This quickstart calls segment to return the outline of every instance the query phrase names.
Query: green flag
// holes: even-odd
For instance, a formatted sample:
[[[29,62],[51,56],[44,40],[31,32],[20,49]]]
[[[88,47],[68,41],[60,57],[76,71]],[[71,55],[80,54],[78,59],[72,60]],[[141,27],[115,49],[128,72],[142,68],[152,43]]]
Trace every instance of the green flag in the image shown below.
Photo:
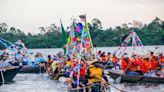
[[[65,30],[61,21],[60,19],[61,25],[62,37],[62,41],[64,49],[64,55],[66,53],[66,49],[67,39],[67,34]]]

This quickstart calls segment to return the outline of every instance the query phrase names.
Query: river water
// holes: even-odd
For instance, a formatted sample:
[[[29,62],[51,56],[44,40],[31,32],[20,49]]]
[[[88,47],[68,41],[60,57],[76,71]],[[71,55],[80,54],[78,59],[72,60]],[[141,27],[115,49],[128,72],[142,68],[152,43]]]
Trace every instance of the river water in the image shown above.
[[[67,92],[67,85],[54,80],[51,80],[47,74],[17,74],[17,75],[14,79],[15,82],[14,82],[10,84],[5,84],[1,86],[0,87],[0,92]],[[127,92],[164,92],[164,84],[131,84],[127,83],[121,84],[114,84],[112,79],[110,77],[110,80],[112,84],[120,89],[124,90]],[[132,47],[130,47],[126,48],[126,52],[130,54],[131,54],[132,51],[137,53],[141,54],[145,53],[149,51],[155,51],[155,53],[163,52],[164,54],[164,46],[147,46],[145,47],[134,48],[136,49],[134,51]],[[49,54],[55,54],[59,51],[62,51],[62,49],[30,49],[30,51],[35,52],[33,53],[39,52],[43,53],[44,56],[46,56]],[[103,48],[95,48],[94,50],[96,51],[101,50],[107,52],[113,52],[119,47],[107,47]],[[114,92],[119,92],[118,90],[112,87],[111,86],[111,91]]]

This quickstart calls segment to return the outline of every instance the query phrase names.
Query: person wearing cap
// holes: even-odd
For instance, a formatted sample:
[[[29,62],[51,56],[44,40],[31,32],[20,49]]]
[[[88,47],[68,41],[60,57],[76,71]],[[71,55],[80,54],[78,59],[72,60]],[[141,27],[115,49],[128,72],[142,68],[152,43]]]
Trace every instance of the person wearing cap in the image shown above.
[[[88,82],[89,86],[93,87],[95,83],[98,83],[103,85],[104,84],[102,80],[103,77],[106,83],[107,82],[108,84],[108,80],[104,73],[103,68],[99,67],[99,61],[98,60],[94,60],[92,63],[93,67],[90,67],[87,72],[87,76],[86,77],[88,78]],[[92,89],[89,89],[89,92],[91,92]]]

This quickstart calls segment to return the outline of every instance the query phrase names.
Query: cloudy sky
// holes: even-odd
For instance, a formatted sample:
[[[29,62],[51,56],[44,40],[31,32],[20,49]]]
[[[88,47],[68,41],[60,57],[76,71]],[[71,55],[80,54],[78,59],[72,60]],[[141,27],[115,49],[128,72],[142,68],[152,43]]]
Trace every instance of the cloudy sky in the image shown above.
[[[4,22],[8,24],[9,27],[13,26],[18,28],[25,32],[25,33],[30,32],[34,34],[39,32],[38,28],[42,26],[48,26],[53,23],[54,23],[58,26],[60,25],[60,21],[59,23],[60,17],[62,20],[64,25],[66,26],[71,23],[70,17],[77,16],[86,12],[88,21],[92,21],[90,20],[94,18],[98,18],[102,21],[103,28],[107,28],[111,26],[114,27],[123,23],[127,23],[132,21],[133,20],[138,20],[143,22],[144,23],[148,23],[152,20],[157,16],[163,20],[164,20],[164,0],[0,0],[0,23]]]

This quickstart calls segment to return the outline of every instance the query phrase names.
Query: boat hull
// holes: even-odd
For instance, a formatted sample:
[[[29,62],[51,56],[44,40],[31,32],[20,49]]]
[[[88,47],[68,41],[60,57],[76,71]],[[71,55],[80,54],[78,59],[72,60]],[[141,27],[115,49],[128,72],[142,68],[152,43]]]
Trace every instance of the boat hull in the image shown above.
[[[4,82],[7,83],[12,82],[13,79],[19,71],[21,69],[19,68],[14,68],[16,69],[11,69],[4,71],[2,71],[4,79]],[[2,75],[0,73],[0,84],[4,83],[3,82]]]
[[[121,83],[125,82],[130,83],[160,83],[164,84],[164,78],[155,77],[151,77],[139,76],[131,76],[118,73],[110,70],[108,75],[114,79],[115,80],[120,77],[121,77],[121,82],[120,80]]]
[[[20,70],[19,73],[42,73],[46,72],[46,70],[42,68],[38,67],[27,66],[23,66]]]

